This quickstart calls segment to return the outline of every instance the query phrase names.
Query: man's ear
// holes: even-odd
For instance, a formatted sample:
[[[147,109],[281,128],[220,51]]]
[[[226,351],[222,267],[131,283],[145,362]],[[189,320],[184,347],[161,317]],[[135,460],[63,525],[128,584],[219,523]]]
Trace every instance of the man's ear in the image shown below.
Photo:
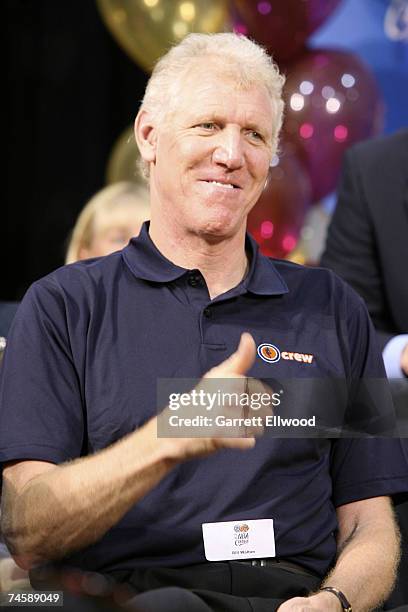
[[[148,163],[155,162],[156,156],[156,152],[157,130],[152,120],[151,115],[148,111],[141,109],[137,115],[135,120],[134,129],[135,137],[142,159]]]

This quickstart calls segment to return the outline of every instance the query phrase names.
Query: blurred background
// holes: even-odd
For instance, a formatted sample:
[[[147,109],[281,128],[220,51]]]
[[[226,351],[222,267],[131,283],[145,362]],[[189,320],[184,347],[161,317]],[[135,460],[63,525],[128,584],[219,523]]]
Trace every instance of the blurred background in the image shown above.
[[[32,282],[63,264],[70,232],[84,203],[105,184],[125,180],[141,183],[136,167],[137,153],[131,129],[153,62],[172,44],[190,31],[212,32],[230,30],[245,33],[268,48],[287,77],[285,92],[286,115],[279,156],[274,159],[269,184],[249,219],[249,228],[265,254],[314,265],[322,250],[327,224],[335,205],[335,190],[343,153],[353,143],[408,126],[408,0],[57,0],[2,0],[6,47],[5,77],[2,88],[6,106],[3,124],[3,149],[5,165],[2,236],[2,300],[19,300]]]

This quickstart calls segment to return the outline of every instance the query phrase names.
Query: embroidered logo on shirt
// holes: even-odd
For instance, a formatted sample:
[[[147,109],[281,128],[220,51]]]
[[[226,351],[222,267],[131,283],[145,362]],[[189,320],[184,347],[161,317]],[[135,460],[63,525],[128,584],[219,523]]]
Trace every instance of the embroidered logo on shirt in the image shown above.
[[[257,352],[260,357],[265,361],[269,363],[274,363],[280,360],[281,354],[278,348],[271,344],[267,343],[263,343],[258,346]]]
[[[275,345],[268,343],[263,343],[258,346],[257,351],[258,354],[261,359],[268,363],[275,363],[281,359],[286,360],[295,361],[304,364],[312,364],[314,358],[313,354],[304,353],[287,351],[281,351]]]

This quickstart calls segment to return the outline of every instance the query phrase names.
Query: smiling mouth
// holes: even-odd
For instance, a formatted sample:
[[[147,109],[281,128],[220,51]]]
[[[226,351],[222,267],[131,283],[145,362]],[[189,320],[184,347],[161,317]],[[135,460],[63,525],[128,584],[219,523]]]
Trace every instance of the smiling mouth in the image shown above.
[[[236,185],[231,183],[223,183],[213,180],[204,180],[204,182],[218,186],[222,188],[231,189],[238,189],[240,188]]]

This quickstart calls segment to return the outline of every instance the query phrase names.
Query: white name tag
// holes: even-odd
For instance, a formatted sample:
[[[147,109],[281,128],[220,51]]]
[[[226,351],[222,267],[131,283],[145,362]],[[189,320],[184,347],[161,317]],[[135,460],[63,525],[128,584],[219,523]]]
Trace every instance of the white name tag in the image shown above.
[[[275,557],[275,539],[274,534],[273,519],[259,519],[257,520],[247,520],[210,523],[202,524],[205,556],[208,561],[215,561]]]

